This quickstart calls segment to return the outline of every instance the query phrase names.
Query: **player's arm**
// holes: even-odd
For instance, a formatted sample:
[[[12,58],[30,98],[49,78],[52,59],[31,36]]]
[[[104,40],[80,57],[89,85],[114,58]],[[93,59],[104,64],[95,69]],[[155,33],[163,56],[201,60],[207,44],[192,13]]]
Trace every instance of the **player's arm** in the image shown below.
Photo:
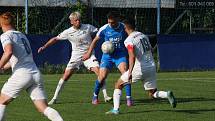
[[[10,68],[10,65],[7,64],[9,61],[13,53],[12,44],[8,44],[4,46],[4,52],[2,58],[1,56],[0,65],[0,69],[3,70],[7,69],[8,67],[9,66]]]
[[[87,60],[91,55],[94,48],[95,48],[96,44],[100,38],[99,36],[96,36],[93,40],[89,47],[88,51],[84,54],[82,58],[83,60]]]
[[[55,37],[51,38],[48,42],[38,49],[38,53],[39,53],[48,47],[54,44],[60,40],[60,39],[57,38],[59,37]]]
[[[128,51],[129,59],[129,73],[131,74],[132,71],[135,63],[135,56],[134,49],[133,45],[129,44],[130,45],[126,45],[128,46],[126,47]]]

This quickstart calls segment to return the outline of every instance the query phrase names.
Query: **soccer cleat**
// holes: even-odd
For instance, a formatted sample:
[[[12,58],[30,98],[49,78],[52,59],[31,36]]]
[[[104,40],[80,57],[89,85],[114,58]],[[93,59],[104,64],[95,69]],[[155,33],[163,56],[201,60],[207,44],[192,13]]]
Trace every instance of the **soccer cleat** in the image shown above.
[[[52,99],[52,100],[48,102],[48,105],[56,104],[57,102],[57,100],[56,99]]]
[[[172,91],[168,91],[167,93],[167,97],[169,101],[169,102],[173,108],[175,108],[177,104],[177,103]]]
[[[119,114],[119,110],[117,110],[111,109],[111,110],[105,113],[105,114],[110,115],[118,115]]]
[[[109,102],[113,100],[113,98],[108,96],[103,98],[105,99],[104,100],[105,102]]]
[[[132,98],[127,98],[127,106],[129,107],[134,105],[133,102]]]
[[[93,96],[92,103],[92,104],[96,105],[99,104],[99,101],[97,96]]]

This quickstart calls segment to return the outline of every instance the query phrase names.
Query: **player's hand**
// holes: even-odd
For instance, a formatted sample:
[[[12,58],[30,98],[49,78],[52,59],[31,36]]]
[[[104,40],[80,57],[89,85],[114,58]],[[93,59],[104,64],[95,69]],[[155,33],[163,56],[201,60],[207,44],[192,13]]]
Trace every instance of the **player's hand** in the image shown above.
[[[45,49],[45,47],[43,46],[38,49],[38,53],[39,53]]]
[[[89,53],[85,53],[82,57],[82,60],[85,61],[85,60],[89,59],[90,55]]]
[[[1,74],[4,73],[4,69],[2,68],[0,68],[0,72]]]

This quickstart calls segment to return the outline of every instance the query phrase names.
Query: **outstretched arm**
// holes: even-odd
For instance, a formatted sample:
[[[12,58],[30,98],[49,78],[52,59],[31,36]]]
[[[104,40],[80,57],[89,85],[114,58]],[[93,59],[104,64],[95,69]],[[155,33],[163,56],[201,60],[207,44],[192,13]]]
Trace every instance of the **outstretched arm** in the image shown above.
[[[52,38],[44,45],[38,49],[38,53],[39,53],[48,47],[54,44],[58,41],[61,40],[56,37],[54,37]]]
[[[97,36],[93,39],[93,40],[87,52],[83,55],[82,59],[85,60],[86,60],[91,56],[92,52],[95,47],[97,42],[100,38]]]

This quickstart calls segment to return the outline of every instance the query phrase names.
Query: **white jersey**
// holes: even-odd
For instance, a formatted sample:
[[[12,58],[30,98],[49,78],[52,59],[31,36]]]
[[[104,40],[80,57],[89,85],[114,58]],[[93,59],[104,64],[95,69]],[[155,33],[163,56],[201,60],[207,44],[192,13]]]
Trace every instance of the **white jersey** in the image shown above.
[[[7,44],[12,44],[13,54],[9,61],[11,65],[13,73],[16,70],[23,69],[31,71],[35,71],[33,70],[37,69],[36,64],[34,63],[31,49],[30,44],[26,36],[20,32],[18,31],[13,30],[9,30],[1,35],[1,41],[3,49]]]
[[[144,85],[145,90],[157,89],[156,82],[156,69],[153,57],[151,51],[151,45],[149,41],[148,37],[140,32],[135,31],[131,33],[124,42],[124,43],[126,47],[130,45],[133,46],[135,52],[134,52],[136,57],[134,67],[132,73],[132,82],[137,82],[138,80],[142,80]],[[120,77],[124,82],[128,82],[129,81],[128,76],[129,71],[128,71],[124,73],[123,73],[121,77]]]
[[[140,32],[135,31],[131,33],[124,42],[125,46],[127,47],[128,45],[132,45],[134,47],[136,58],[134,68],[137,67],[137,68],[140,67],[144,68],[148,67],[155,66],[154,60],[151,52],[151,45],[147,36]]]
[[[74,27],[70,27],[70,28],[65,30],[57,36],[59,39],[63,40],[68,39],[69,41],[72,45],[72,56],[77,56],[82,57],[83,54],[86,53],[92,41],[92,37],[91,36],[93,33],[99,31],[95,27],[89,24],[81,24],[80,28],[78,29],[74,29]]]

